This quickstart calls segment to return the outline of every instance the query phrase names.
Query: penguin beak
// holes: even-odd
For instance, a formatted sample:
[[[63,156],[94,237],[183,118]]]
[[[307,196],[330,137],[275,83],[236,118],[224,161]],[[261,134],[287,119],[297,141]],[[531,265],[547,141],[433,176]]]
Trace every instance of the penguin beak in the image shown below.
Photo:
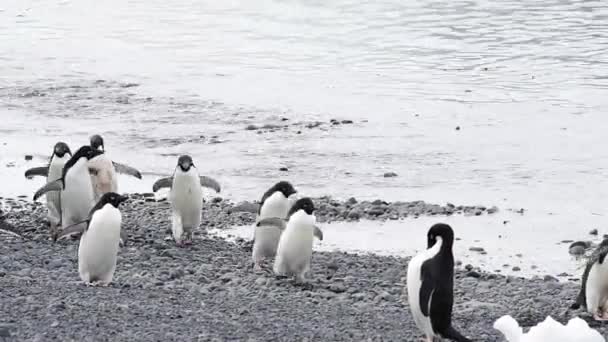
[[[181,169],[185,172],[187,171],[193,166],[191,162],[187,161],[185,161],[179,164]]]

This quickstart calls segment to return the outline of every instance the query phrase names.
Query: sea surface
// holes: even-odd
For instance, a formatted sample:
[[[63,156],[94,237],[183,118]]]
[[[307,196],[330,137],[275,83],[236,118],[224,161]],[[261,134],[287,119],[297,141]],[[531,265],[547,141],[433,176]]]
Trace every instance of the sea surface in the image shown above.
[[[0,196],[32,195],[43,180],[26,180],[22,174],[27,168],[45,163],[55,141],[67,141],[74,150],[96,132],[105,136],[107,152],[115,159],[144,171],[144,180],[121,177],[121,192],[149,192],[156,177],[172,174],[178,154],[190,153],[200,171],[221,181],[224,195],[237,201],[257,199],[277,179],[289,179],[303,194],[365,199],[410,200],[500,207],[502,213],[493,218],[454,218],[457,235],[476,237],[489,251],[499,243],[488,237],[510,228],[513,237],[501,242],[535,252],[553,244],[539,263],[547,270],[575,267],[560,239],[598,239],[608,231],[608,3],[604,1],[482,1],[311,1],[299,0],[277,1],[112,0],[103,1],[3,0],[0,9]],[[356,249],[393,252],[388,242],[418,247],[433,219],[377,226],[352,230],[374,234],[376,245]],[[345,225],[334,225],[336,248],[347,248],[354,235]],[[512,225],[504,224],[506,211],[525,208]],[[275,131],[245,129],[249,126],[280,125]],[[598,238],[586,234],[595,227],[601,231]],[[396,172],[397,178],[383,178],[385,172]],[[35,156],[31,162],[24,159],[26,153]],[[330,120],[351,122],[334,125]]]

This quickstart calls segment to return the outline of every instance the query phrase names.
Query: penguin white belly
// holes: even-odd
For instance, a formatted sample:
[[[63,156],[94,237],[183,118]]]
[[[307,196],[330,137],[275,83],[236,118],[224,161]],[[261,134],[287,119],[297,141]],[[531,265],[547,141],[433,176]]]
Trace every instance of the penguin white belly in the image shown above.
[[[427,317],[423,315],[420,305],[420,290],[422,282],[421,279],[421,269],[423,262],[429,259],[425,252],[412,258],[408,266],[407,275],[407,295],[410,308],[412,315],[417,326],[426,336],[434,336],[430,315]]]
[[[588,310],[591,314],[596,314],[599,308],[602,312],[608,312],[608,260],[604,260],[602,264],[596,262],[590,269],[586,284],[586,302]]]
[[[255,263],[259,263],[262,259],[272,257],[276,255],[278,245],[282,232],[279,228],[269,225],[262,225],[254,227],[254,242],[252,250],[252,258]],[[258,219],[270,218],[275,217],[282,218],[286,218],[289,208],[289,202],[281,192],[276,192],[265,200],[263,206],[261,207]]]
[[[192,168],[187,172],[176,172],[173,182],[170,194],[170,198],[173,210],[173,222],[172,229],[175,240],[179,241],[184,230],[190,230],[198,228],[200,224],[203,203],[202,196],[202,190],[199,177],[194,168]]]
[[[119,210],[108,204],[96,211],[91,221],[87,230],[81,237],[78,254],[79,268],[79,272],[82,280],[86,282],[99,282],[107,284],[111,282],[115,270],[120,237],[121,223],[121,215]]]
[[[289,202],[282,193],[277,191],[267,198],[264,202],[260,210],[259,218],[261,219],[275,217],[281,218],[285,219],[289,210]]]
[[[422,311],[420,305],[420,292],[422,284],[422,276],[421,278],[422,265],[428,260],[432,258],[439,253],[442,243],[441,241],[438,241],[430,248],[413,257],[408,265],[407,274],[407,293],[410,309],[415,322],[418,327],[427,337],[431,337],[435,336],[430,316],[430,306],[433,296],[432,291],[429,299],[428,306],[429,317],[425,316]]]
[[[64,228],[73,224],[87,219],[90,211],[94,205],[94,196],[86,160],[79,160],[68,172],[65,177],[65,189],[61,192],[62,225]]]
[[[275,273],[289,275],[294,275],[301,279],[305,272],[309,269],[313,243],[313,226],[315,222],[314,217],[303,212],[296,212],[290,219],[285,230],[281,236],[278,246],[274,268]]]
[[[104,194],[108,192],[118,192],[117,180],[117,176],[112,161],[104,154],[102,154],[88,161],[88,167],[95,170],[96,172],[90,174],[91,181],[95,197],[96,201]]]
[[[51,225],[51,227],[58,226],[61,221],[61,192],[57,191],[52,191],[45,194],[48,212],[47,217]],[[47,182],[51,182],[61,178],[63,168],[65,164],[71,156],[67,154],[62,158],[55,155],[52,158],[49,168],[47,178]]]

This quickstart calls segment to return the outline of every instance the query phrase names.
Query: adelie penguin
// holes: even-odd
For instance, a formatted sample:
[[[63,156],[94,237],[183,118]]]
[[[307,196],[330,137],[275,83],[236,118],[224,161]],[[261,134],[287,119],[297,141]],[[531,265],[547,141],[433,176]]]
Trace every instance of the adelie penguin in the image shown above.
[[[123,173],[141,179],[141,173],[137,170],[129,166],[112,161],[106,154],[104,142],[103,138],[99,135],[94,135],[90,137],[90,146],[95,150],[97,150],[103,153],[89,161],[88,166],[95,197],[96,201],[106,192],[118,192],[118,181],[116,173]]]
[[[88,161],[104,152],[91,148],[91,146],[85,145],[80,148],[67,162],[63,168],[61,178],[48,183],[34,194],[34,200],[51,191],[59,192],[61,197],[61,217],[62,229],[87,219],[90,211],[95,203],[94,195],[88,168]]]
[[[260,221],[269,218],[277,218],[286,219],[290,208],[289,197],[297,193],[291,183],[284,181],[280,181],[265,192],[261,200],[257,221],[254,230],[254,238],[252,252],[252,258],[255,270],[260,269],[262,261],[267,258],[273,258],[276,254],[277,248],[282,231],[280,228],[273,224],[260,224]]]
[[[576,301],[571,308],[576,309],[583,307],[593,316],[595,320],[602,321],[608,320],[608,260],[605,259],[608,254],[608,239],[604,239],[588,259],[582,278],[582,282],[580,291]]]
[[[178,158],[178,162],[172,177],[162,178],[155,182],[153,186],[154,193],[161,188],[171,188],[169,197],[172,208],[172,234],[174,239],[178,245],[191,244],[193,230],[200,226],[203,202],[203,195],[201,186],[213,189],[219,193],[221,190],[219,183],[210,177],[200,176],[190,156],[183,155]]]
[[[444,338],[459,342],[467,342],[472,341],[462,335],[452,327],[453,286],[454,266],[454,260],[452,250],[454,235],[452,228],[445,224],[435,224],[429,230],[427,236],[427,249],[410,260],[407,272],[407,293],[410,309],[417,327],[424,333],[427,342],[431,342]]]
[[[78,224],[66,228],[61,234],[66,235],[82,232],[78,252],[78,266],[81,279],[88,284],[94,284],[107,285],[111,283],[116,266],[117,255],[119,246],[119,241],[127,239],[122,233],[121,227],[122,219],[121,213],[117,207],[128,198],[113,192],[108,192],[103,195],[90,212],[89,218],[83,222],[85,226]]]
[[[43,176],[47,177],[47,183],[54,181],[61,178],[63,168],[67,162],[72,156],[69,146],[63,142],[57,142],[54,147],[50,160],[47,166],[28,169],[25,173],[25,177],[29,179],[35,176]],[[54,191],[46,195],[46,203],[48,212],[47,217],[49,221],[52,234],[56,229],[56,228],[61,226],[61,203],[60,192]]]
[[[280,237],[278,245],[273,269],[275,273],[280,276],[293,276],[298,284],[305,282],[305,274],[310,268],[310,263],[312,254],[313,240],[314,236],[323,241],[323,233],[316,225],[316,219],[314,215],[314,206],[313,201],[309,198],[302,198],[297,200],[288,212],[288,220],[280,218],[269,218],[261,220],[258,224],[263,225],[274,225],[283,231]]]

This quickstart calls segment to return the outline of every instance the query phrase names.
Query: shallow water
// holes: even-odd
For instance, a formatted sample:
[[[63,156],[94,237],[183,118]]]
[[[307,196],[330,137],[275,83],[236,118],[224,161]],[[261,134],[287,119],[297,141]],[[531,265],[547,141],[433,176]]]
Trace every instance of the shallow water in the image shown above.
[[[493,205],[503,208],[527,208],[527,217],[552,234],[579,233],[606,223],[603,215],[608,188],[608,152],[605,148],[605,133],[608,129],[608,25],[608,4],[601,1],[456,1],[446,2],[356,1],[187,1],[71,1],[11,0],[0,3],[0,156],[1,196],[32,195],[42,180],[25,181],[23,171],[42,162],[56,140],[66,140],[74,149],[94,133],[103,133],[111,157],[145,171],[144,181],[121,177],[121,191],[149,191],[157,175],[171,173],[178,153],[191,153],[201,172],[215,177],[224,185],[225,195],[238,200],[256,198],[278,178],[290,178],[304,194],[349,197]],[[249,125],[297,123],[286,130],[261,134],[244,129]],[[328,123],[331,118],[353,120],[355,124],[333,126]],[[313,130],[302,127],[317,120],[326,124]],[[397,178],[382,178],[387,170],[399,173]],[[24,154],[35,154],[33,162],[24,162]],[[479,218],[471,218],[472,225],[479,225]]]

